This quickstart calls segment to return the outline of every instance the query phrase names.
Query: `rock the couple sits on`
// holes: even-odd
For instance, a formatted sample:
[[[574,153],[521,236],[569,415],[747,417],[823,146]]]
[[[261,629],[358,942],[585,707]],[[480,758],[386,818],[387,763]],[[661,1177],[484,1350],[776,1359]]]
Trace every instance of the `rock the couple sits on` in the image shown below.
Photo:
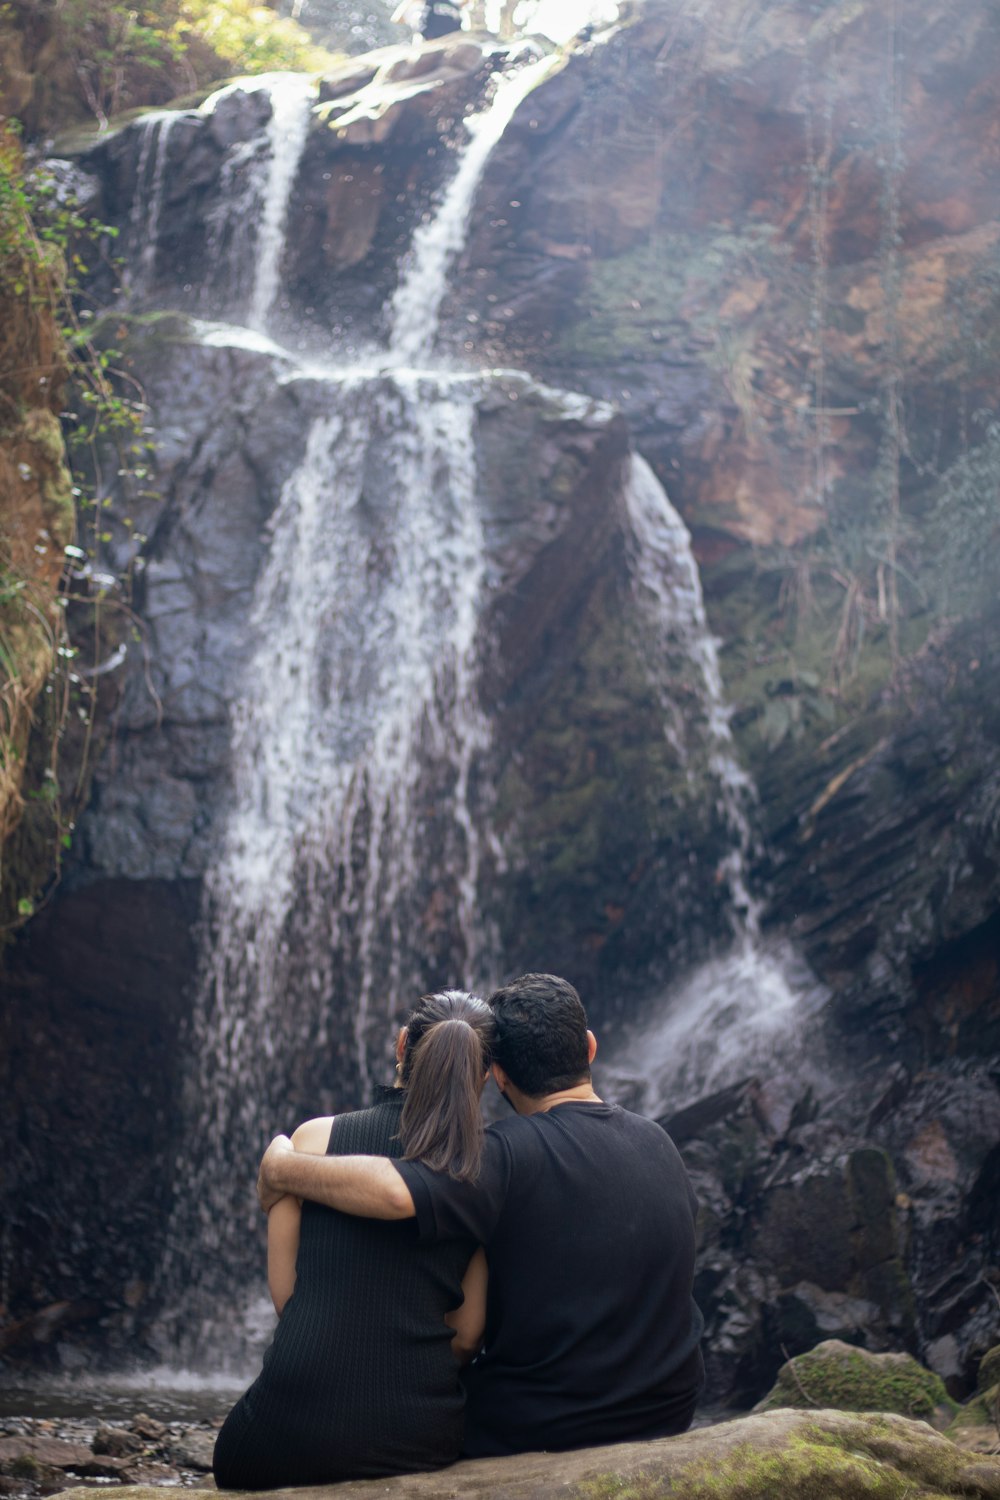
[[[703,1381],[702,1318],[692,1298],[695,1200],[679,1154],[661,1127],[598,1098],[589,1071],[597,1046],[576,990],[555,976],[531,974],[502,987],[487,1002],[455,990],[422,998],[396,1040],[398,1082],[370,1108],[301,1125],[291,1140],[278,1136],[262,1160],[258,1188],[268,1219],[268,1280],[280,1320],[258,1378],[229,1414],[216,1443],[214,1474],[221,1488],[259,1489],[415,1472],[469,1457],[582,1447],[673,1435],[688,1429]],[[479,1098],[490,1073],[515,1114],[484,1131]]]

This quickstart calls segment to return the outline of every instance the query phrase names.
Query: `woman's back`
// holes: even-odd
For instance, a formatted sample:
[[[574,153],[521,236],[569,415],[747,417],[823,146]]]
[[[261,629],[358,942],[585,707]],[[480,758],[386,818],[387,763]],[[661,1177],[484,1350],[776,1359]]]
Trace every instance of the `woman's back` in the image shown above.
[[[414,1220],[388,1222],[356,1218],[310,1203],[303,1204],[294,1293],[287,1303],[259,1377],[226,1420],[215,1450],[216,1481],[225,1488],[258,1488],[319,1483],[436,1468],[455,1460],[461,1444],[463,1403],[445,1315],[462,1301],[461,1279],[475,1247],[470,1241],[421,1245]],[[372,1108],[335,1118],[328,1148],[330,1154],[400,1155],[399,1127],[404,1091],[387,1089]]]

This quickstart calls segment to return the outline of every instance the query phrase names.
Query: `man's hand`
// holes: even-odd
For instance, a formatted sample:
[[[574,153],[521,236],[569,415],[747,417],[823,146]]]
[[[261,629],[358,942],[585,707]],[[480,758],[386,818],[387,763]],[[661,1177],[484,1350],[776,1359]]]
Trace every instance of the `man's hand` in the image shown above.
[[[285,1160],[296,1153],[291,1141],[286,1135],[278,1135],[271,1142],[261,1160],[257,1182],[257,1194],[261,1208],[266,1214],[285,1194],[285,1189],[277,1184],[276,1179]]]

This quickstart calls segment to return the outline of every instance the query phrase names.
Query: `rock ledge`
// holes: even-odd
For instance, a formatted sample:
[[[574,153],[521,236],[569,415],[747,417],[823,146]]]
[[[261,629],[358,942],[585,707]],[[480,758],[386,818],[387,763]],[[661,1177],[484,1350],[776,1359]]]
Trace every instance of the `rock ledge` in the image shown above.
[[[969,1500],[1000,1500],[1000,1457],[967,1454],[923,1423],[895,1415],[783,1409],[730,1421],[670,1439],[553,1454],[530,1454],[509,1458],[466,1461],[440,1472],[266,1493],[275,1500],[286,1494],[304,1500],[329,1494],[345,1500],[401,1496],[414,1500],[537,1500],[557,1495],[567,1500],[649,1500],[670,1496],[711,1500],[822,1500],[936,1500],[959,1495]],[[163,1500],[156,1486],[131,1486],[116,1490],[116,1500]],[[187,1490],[188,1500],[208,1500],[216,1491]],[[63,1497],[86,1500],[90,1492],[82,1488],[63,1491]]]

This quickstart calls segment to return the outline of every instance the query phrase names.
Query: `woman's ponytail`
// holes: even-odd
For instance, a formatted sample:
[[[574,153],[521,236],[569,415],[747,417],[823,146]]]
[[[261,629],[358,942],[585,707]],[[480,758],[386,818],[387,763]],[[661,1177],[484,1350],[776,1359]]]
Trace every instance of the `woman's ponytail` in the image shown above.
[[[450,991],[422,998],[409,1022],[402,1072],[406,1095],[401,1115],[400,1131],[404,1160],[418,1160],[459,1180],[475,1180],[479,1172],[483,1141],[483,1127],[480,1104],[484,1075],[490,1064],[494,1025],[491,1012],[484,1002],[463,992]]]

